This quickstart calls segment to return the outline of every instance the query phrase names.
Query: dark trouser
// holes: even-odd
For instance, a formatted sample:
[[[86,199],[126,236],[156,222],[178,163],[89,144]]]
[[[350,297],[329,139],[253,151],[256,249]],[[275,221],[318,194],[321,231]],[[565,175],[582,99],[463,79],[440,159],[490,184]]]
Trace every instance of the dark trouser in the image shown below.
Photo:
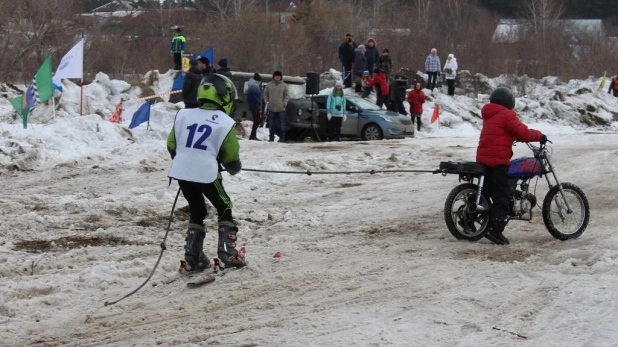
[[[387,106],[388,102],[388,96],[380,95],[378,95],[376,101],[376,105],[380,107],[381,107],[386,104]]]
[[[353,78],[352,71],[352,64],[347,64],[349,65],[343,65],[343,69],[342,74],[344,86],[346,88],[351,88],[352,84],[352,76]]]
[[[454,96],[455,88],[455,79],[446,79],[447,84],[448,88],[448,93],[446,93],[450,96]]]
[[[618,97],[618,89],[613,89],[613,96]]]
[[[358,74],[355,75],[355,92],[357,93],[361,93],[363,92],[362,79],[362,71],[360,75]]]
[[[195,103],[185,102],[185,109],[189,109],[198,108],[198,107],[197,103]]]
[[[438,72],[437,71],[435,72],[428,72],[428,77],[427,88],[433,91],[434,88],[436,87],[437,77]]]
[[[487,192],[492,201],[492,205],[489,212],[490,218],[488,227],[492,233],[502,233],[507,223],[510,199],[511,199],[508,183],[508,165],[499,165],[494,167],[487,167],[486,176]]]
[[[261,120],[260,111],[259,109],[254,109],[253,111],[252,109],[253,120],[252,131],[251,129],[250,139],[257,139],[256,134],[257,134],[257,130],[260,125]]]
[[[333,116],[329,122],[328,124],[329,136],[329,141],[340,141],[341,128],[343,120],[343,119],[342,115],[341,117]]]
[[[204,196],[210,201],[217,211],[219,221],[225,220],[229,221],[233,221],[232,214],[232,203],[223,186],[221,177],[220,175],[213,183],[201,183],[179,180],[178,182],[184,197],[187,201],[189,205],[190,214],[190,218],[192,222],[203,225],[203,221],[207,215],[207,211]]]
[[[372,88],[373,87],[367,86],[363,86],[362,89],[362,93],[361,97],[364,98],[368,97],[370,95]]]
[[[279,136],[279,142],[285,142],[286,132],[286,116],[285,111],[273,112],[271,111],[269,115],[269,119],[268,121],[270,130],[269,135],[269,141],[274,141],[275,134]]]
[[[174,62],[175,70],[181,70],[182,68],[182,53],[180,52],[174,52],[173,54],[173,58]]]
[[[411,119],[413,127],[414,126],[416,120],[417,126],[417,131],[420,131],[421,129],[421,114],[411,114]]]

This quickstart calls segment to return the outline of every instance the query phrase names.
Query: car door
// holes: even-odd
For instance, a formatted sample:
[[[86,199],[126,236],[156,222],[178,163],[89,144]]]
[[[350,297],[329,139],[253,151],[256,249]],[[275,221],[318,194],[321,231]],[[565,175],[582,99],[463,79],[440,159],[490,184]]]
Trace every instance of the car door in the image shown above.
[[[346,99],[346,111],[345,109],[347,120],[342,123],[341,134],[343,136],[351,136],[358,137],[359,128],[358,130],[359,123],[359,110],[357,106],[353,103]]]

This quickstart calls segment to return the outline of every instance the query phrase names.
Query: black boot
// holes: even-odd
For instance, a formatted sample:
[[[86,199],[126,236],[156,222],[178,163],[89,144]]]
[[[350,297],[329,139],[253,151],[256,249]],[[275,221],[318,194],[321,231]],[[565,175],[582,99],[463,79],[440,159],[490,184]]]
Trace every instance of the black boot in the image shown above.
[[[190,222],[186,237],[185,254],[185,263],[181,265],[181,271],[200,271],[211,267],[210,261],[203,251],[203,244],[206,230],[204,226],[191,222]]]
[[[239,253],[236,247],[237,233],[238,229],[233,221],[220,221],[219,223],[218,254],[218,259],[227,267],[235,267],[239,268],[245,266],[246,262],[243,254]]]
[[[488,230],[484,237],[498,245],[507,245],[511,243],[503,234],[504,229],[508,222],[508,218],[498,217],[491,217],[491,218],[488,224]]]

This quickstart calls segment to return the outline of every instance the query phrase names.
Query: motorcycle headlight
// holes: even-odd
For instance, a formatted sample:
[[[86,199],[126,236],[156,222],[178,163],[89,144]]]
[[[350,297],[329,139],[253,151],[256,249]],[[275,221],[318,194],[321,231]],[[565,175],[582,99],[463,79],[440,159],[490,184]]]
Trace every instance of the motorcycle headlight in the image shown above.
[[[394,120],[392,118],[380,115],[379,117],[384,120],[388,122],[394,122]]]

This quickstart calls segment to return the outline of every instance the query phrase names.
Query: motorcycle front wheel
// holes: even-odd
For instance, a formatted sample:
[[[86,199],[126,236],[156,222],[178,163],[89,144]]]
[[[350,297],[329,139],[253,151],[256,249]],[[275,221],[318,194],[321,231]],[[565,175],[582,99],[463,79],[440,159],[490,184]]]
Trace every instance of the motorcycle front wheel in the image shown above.
[[[484,237],[488,222],[488,215],[485,213],[478,213],[470,212],[475,203],[478,190],[478,186],[471,183],[466,183],[457,186],[450,192],[445,202],[444,213],[445,222],[450,233],[456,238],[460,240],[477,241]],[[480,205],[488,207],[488,202],[485,196],[481,196]]]
[[[583,233],[587,226],[590,218],[589,204],[587,198],[581,189],[575,185],[570,183],[560,183],[564,192],[564,198],[558,185],[551,188],[548,192],[544,199],[542,210],[543,218],[545,226],[552,236],[560,240],[565,240],[577,238]],[[565,201],[568,202],[568,208]]]

